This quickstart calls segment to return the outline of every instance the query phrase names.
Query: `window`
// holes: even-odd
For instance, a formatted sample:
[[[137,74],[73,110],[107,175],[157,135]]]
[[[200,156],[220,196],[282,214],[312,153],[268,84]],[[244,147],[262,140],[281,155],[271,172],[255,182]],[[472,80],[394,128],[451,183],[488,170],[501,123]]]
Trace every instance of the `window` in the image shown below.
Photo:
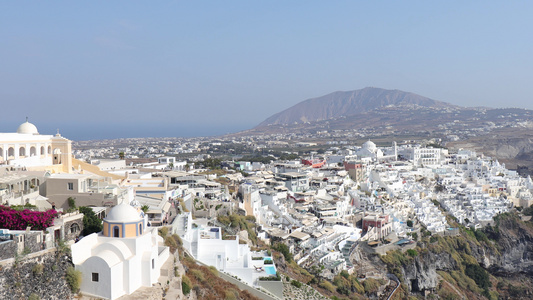
[[[143,231],[142,224],[139,224],[139,235],[142,235],[143,234],[142,229]]]
[[[156,260],[152,259],[152,269],[155,269],[155,261]]]
[[[70,182],[68,184],[68,190],[73,190],[73,184],[74,183]]]
[[[80,228],[78,224],[77,223],[73,223],[70,227],[70,233],[76,233],[80,231]]]
[[[119,237],[119,228],[118,226],[114,226],[113,231],[113,237]]]
[[[99,273],[92,273],[92,281],[94,282],[98,282],[99,280]]]

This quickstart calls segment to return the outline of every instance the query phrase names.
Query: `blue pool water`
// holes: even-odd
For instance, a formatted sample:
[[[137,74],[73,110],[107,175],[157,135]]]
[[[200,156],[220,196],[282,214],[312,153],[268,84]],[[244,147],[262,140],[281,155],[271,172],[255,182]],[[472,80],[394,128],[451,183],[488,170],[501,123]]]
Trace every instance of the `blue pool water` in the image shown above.
[[[274,275],[276,274],[276,270],[274,266],[265,266],[264,269],[268,275]]]
[[[272,257],[263,257],[263,260],[272,260]]]

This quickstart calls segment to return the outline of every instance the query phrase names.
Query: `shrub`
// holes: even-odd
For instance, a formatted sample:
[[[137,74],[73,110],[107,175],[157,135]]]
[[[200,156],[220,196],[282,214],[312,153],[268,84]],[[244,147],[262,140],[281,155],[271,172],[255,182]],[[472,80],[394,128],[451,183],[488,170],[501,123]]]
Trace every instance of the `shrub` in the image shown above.
[[[480,266],[476,264],[468,264],[465,269],[465,274],[469,277],[473,279],[479,287],[484,289],[490,287],[491,283],[487,271]]]
[[[418,255],[418,252],[416,250],[412,249],[408,249],[407,252],[408,255],[412,257],[414,257]]]
[[[205,279],[204,275],[202,271],[197,269],[191,269],[190,271],[191,273],[198,281],[203,282]]]
[[[225,291],[225,300],[235,300],[239,299],[237,295],[236,296],[236,291],[232,289],[230,289]]]
[[[296,286],[294,287],[300,288],[302,287],[302,283],[296,280],[292,280],[291,283],[291,285]]]
[[[334,288],[333,284],[328,281],[323,280],[323,281],[320,282],[319,286],[333,293],[335,290],[335,286]]]
[[[217,271],[216,267],[212,266],[209,266],[209,270],[210,270],[212,274],[218,277],[218,269]]]
[[[368,278],[362,283],[366,293],[370,293],[371,294],[377,292],[379,288],[379,284],[380,285],[378,281],[372,278]]]
[[[102,222],[102,220],[97,217],[93,210],[89,207],[78,207],[79,211],[84,214],[83,221],[83,229],[82,233],[85,237],[86,236],[92,233],[96,233],[102,231],[103,227]]]
[[[191,289],[191,282],[189,278],[185,275],[183,275],[182,278],[182,291],[184,295],[188,295],[190,293]]]
[[[267,260],[264,260],[264,264],[266,265],[269,264],[273,264],[273,261],[269,259],[265,259]]]
[[[67,199],[69,207],[75,209],[76,207],[76,202],[74,197],[68,197],[68,199]]]
[[[28,300],[39,300],[41,299],[37,294],[33,293],[28,297]]]
[[[15,230],[24,230],[28,227],[30,227],[34,230],[43,230],[53,225],[53,220],[57,217],[58,213],[54,210],[50,210],[43,212],[36,211],[32,211],[27,209],[20,211],[13,209],[9,207],[0,205],[0,228]]]
[[[274,245],[273,248],[283,254],[284,257],[287,262],[291,262],[292,260],[292,255],[289,250],[289,247],[286,245],[282,243],[278,243]]]
[[[43,264],[35,264],[32,269],[32,273],[35,275],[39,275],[43,273],[44,268]]]
[[[349,274],[346,270],[342,270],[340,273],[340,275],[346,279],[348,279],[350,275]]]
[[[79,290],[81,283],[82,277],[82,273],[71,266],[70,265],[67,269],[66,276],[66,280],[73,293],[77,293]]]
[[[162,227],[158,232],[160,236],[162,236],[164,239],[168,234],[168,228],[166,227]]]
[[[167,236],[164,240],[164,245],[169,247],[169,251],[172,253],[176,253],[175,252],[178,247],[178,245],[175,239],[174,240],[171,236]]]

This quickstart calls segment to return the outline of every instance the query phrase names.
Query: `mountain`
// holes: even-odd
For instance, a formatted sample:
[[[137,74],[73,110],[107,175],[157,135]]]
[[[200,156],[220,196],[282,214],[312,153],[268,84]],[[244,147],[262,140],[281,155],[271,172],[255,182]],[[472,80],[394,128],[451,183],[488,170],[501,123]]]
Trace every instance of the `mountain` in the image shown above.
[[[323,96],[306,100],[268,118],[256,127],[262,127],[270,125],[276,125],[313,122],[351,116],[367,112],[381,107],[392,106],[411,106],[415,105],[425,107],[439,108],[456,107],[447,103],[438,101],[412,93],[396,90],[391,90],[369,87],[359,90],[351,91],[339,91]]]

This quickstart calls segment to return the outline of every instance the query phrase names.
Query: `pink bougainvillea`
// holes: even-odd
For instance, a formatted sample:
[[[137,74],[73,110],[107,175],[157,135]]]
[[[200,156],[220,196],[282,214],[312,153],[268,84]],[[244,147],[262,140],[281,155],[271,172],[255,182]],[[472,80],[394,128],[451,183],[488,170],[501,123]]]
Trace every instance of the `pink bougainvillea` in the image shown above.
[[[58,212],[54,210],[49,210],[44,212],[34,211],[26,209],[21,211],[13,209],[9,207],[0,205],[0,228],[15,230],[25,230],[28,226],[35,230],[43,230],[53,225],[53,220],[58,216]]]

